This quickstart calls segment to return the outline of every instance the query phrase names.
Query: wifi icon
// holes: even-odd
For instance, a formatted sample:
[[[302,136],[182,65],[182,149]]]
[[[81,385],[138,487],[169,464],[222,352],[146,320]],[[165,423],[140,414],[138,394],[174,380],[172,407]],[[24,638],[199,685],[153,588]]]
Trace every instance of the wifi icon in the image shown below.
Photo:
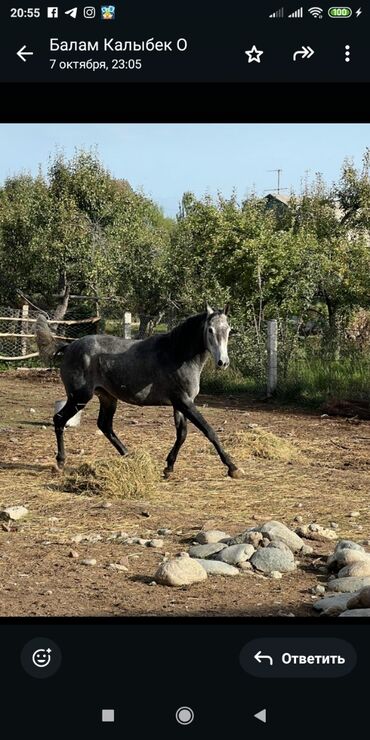
[[[322,19],[323,17],[323,9],[319,7],[312,7],[308,9],[308,12],[315,18]]]

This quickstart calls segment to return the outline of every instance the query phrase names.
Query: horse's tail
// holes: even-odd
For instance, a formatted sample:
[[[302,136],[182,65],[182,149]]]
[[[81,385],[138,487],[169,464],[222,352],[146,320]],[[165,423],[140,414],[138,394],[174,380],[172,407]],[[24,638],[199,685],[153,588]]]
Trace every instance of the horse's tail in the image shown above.
[[[53,336],[47,321],[43,314],[39,314],[36,321],[35,328],[36,340],[40,357],[45,362],[49,363],[59,355],[63,354],[68,345],[68,343],[57,342]]]

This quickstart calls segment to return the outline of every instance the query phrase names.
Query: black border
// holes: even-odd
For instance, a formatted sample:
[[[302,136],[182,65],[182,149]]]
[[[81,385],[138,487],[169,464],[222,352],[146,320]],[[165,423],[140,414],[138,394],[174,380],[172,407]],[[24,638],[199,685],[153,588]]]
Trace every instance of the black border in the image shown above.
[[[4,83],[0,85],[1,102],[1,123],[221,123],[369,123],[368,101],[370,84],[364,83],[148,83],[75,83]]]

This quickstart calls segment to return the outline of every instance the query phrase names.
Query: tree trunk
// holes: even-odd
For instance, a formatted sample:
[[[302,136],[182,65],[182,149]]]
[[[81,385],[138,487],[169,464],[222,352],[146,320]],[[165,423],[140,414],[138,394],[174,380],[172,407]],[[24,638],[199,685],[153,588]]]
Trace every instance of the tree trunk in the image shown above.
[[[149,336],[149,326],[151,321],[151,317],[145,314],[139,314],[139,321],[140,319],[138,334],[138,339],[142,339],[148,336]]]
[[[339,360],[341,347],[340,344],[340,315],[336,304],[327,296],[325,297],[328,313],[328,320],[329,326],[327,336],[323,339],[326,343],[326,348],[331,356],[335,360]]]

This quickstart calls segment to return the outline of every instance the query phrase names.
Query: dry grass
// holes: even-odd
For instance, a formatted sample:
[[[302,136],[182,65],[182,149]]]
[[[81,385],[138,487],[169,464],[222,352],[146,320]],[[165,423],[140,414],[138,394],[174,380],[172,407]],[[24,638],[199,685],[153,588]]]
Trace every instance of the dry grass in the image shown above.
[[[242,459],[249,457],[261,458],[267,460],[278,460],[288,462],[295,460],[302,459],[302,455],[298,449],[290,442],[260,427],[257,427],[246,431],[239,431],[229,435],[225,439],[225,447],[233,452],[233,454]]]
[[[96,495],[102,495],[106,498],[124,499],[133,498],[149,498],[155,490],[160,478],[159,468],[146,450],[139,450],[127,456],[107,459],[98,459],[93,462],[85,462],[67,473],[61,485],[64,491],[91,496]]]

